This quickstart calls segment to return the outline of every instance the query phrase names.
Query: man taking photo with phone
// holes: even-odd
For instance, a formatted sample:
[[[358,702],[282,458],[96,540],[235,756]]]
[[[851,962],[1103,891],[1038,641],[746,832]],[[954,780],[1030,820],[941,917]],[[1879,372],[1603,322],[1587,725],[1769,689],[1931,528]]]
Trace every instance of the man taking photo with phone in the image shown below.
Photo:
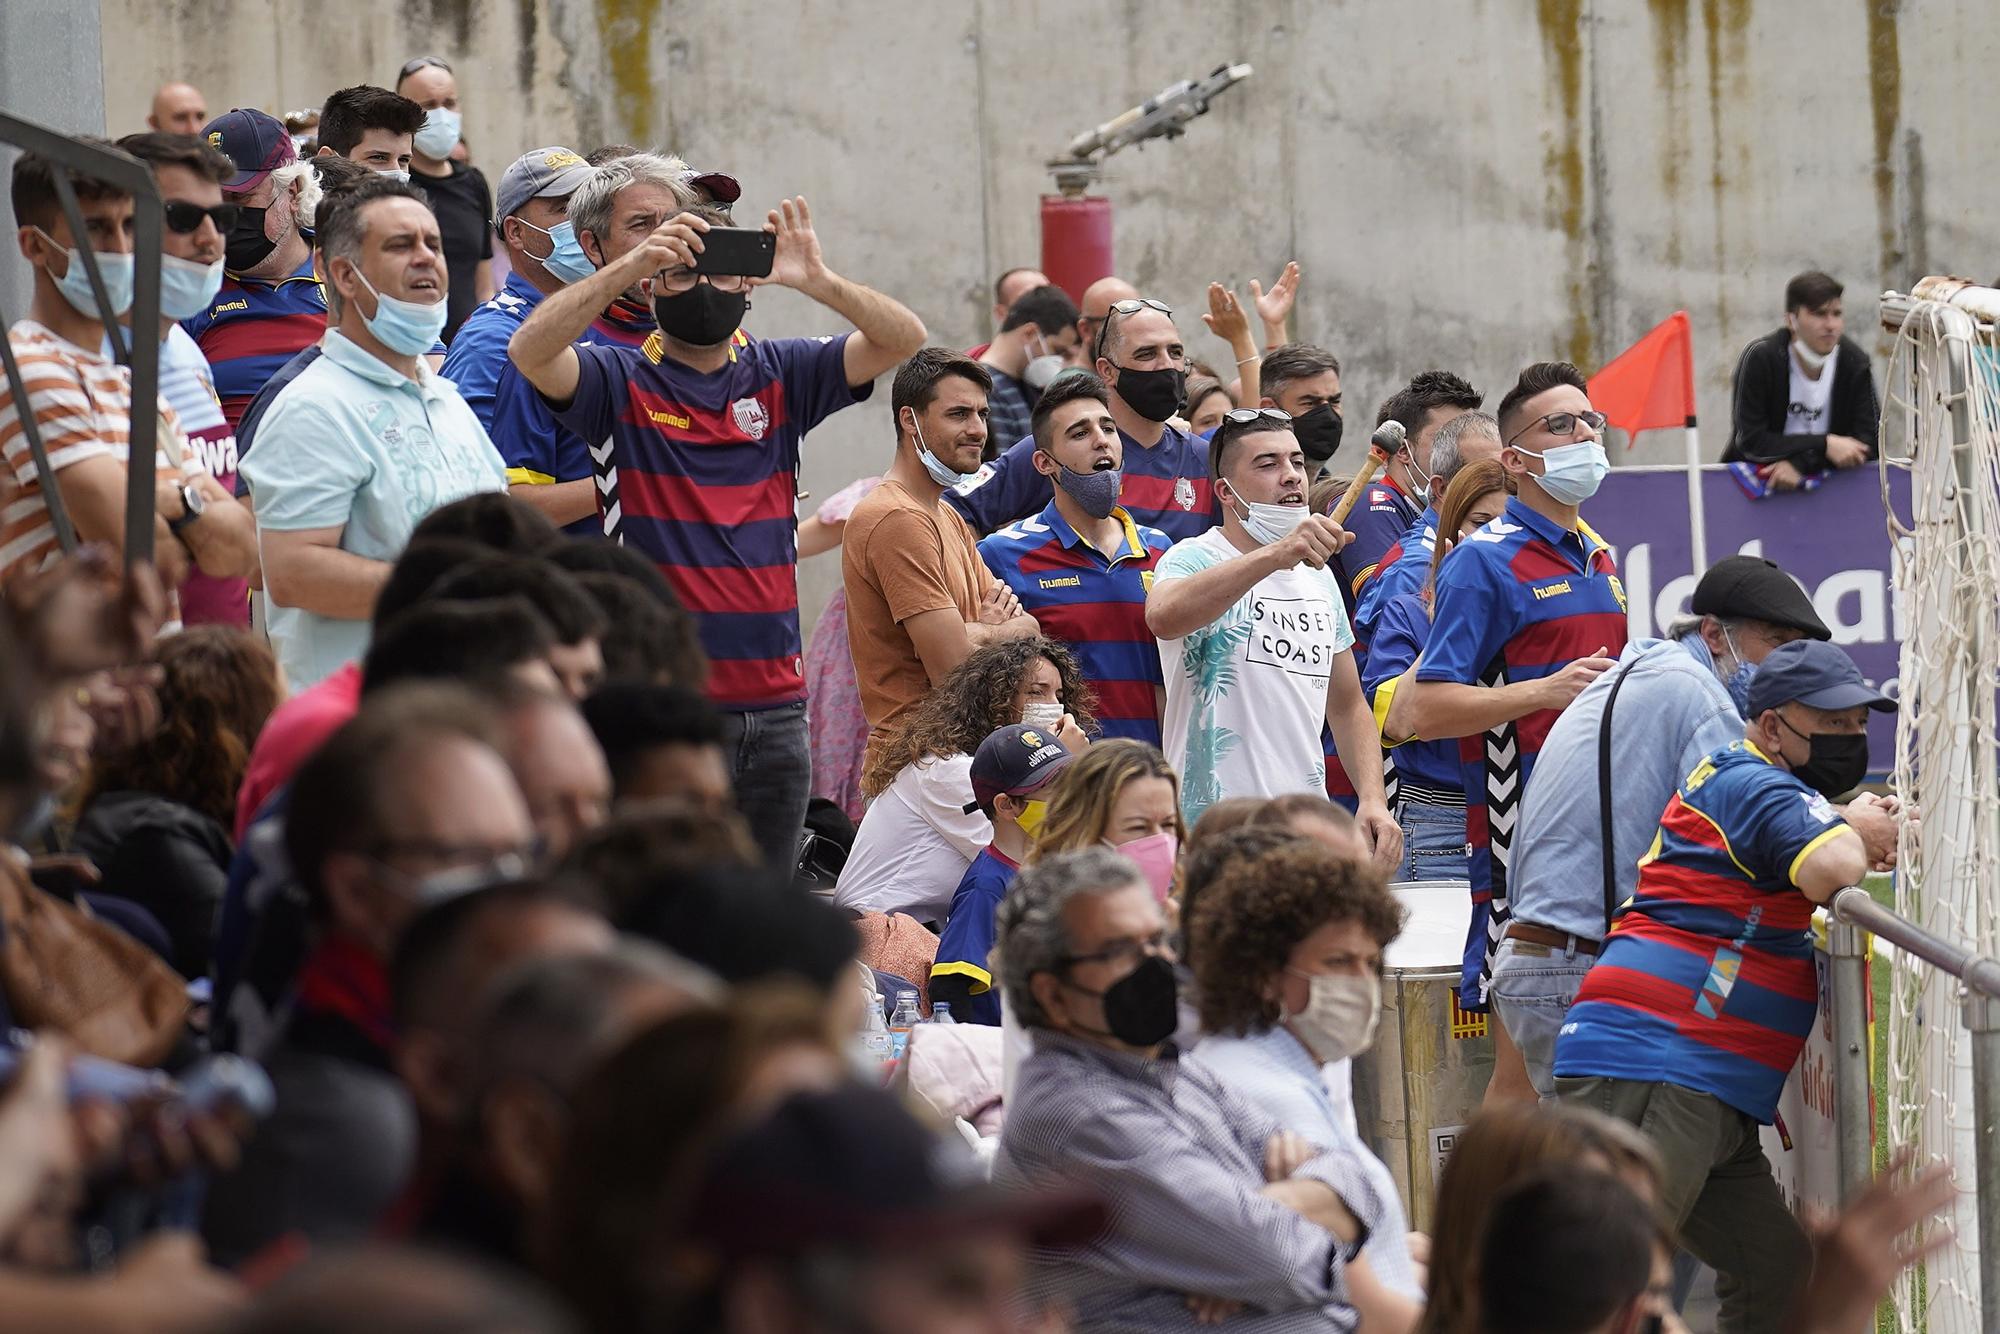
[[[703,264],[703,251],[730,216],[713,205],[679,213],[654,230],[644,243],[546,299],[510,341],[510,357],[566,427],[590,442],[610,538],[622,539],[654,561],[697,619],[711,664],[709,697],[723,712],[738,801],[771,865],[789,868],[796,855],[810,784],[796,573],[796,481],[803,435],[831,413],[866,398],[876,377],[918,349],[926,338],[923,323],[898,301],[836,275],[826,266],[805,200],[792,198],[769,213],[764,230],[775,239],[770,249],[727,231],[715,236],[717,254],[736,262]],[[754,287],[770,283],[798,290],[851,322],[854,332],[835,338],[735,341]],[[637,347],[575,346],[598,313],[636,282],[650,301],[660,329]]]

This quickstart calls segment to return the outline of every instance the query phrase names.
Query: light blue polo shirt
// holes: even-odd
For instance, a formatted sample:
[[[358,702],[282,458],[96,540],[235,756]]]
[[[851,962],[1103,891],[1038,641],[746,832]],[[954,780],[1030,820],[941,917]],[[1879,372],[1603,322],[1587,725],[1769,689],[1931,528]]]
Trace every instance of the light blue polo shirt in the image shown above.
[[[278,532],[341,527],[340,549],[371,559],[391,562],[400,555],[417,523],[440,506],[478,492],[506,489],[505,466],[483,427],[455,388],[419,358],[414,382],[333,330],[326,332],[322,355],[279,394],[260,425],[257,449],[240,460],[260,529]],[[294,690],[313,684],[367,651],[370,627],[366,620],[340,620],[272,602],[267,613],[270,638]]]

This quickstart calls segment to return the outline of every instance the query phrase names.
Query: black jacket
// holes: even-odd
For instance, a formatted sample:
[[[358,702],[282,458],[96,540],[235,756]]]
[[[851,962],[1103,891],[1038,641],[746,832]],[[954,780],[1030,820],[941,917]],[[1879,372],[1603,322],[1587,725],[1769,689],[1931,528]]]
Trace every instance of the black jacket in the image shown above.
[[[1789,331],[1782,328],[1747,345],[1735,370],[1731,442],[1722,457],[1724,462],[1745,461],[1762,464],[1788,460],[1803,473],[1821,472],[1829,467],[1825,451],[1827,434],[1784,435],[1790,404]],[[1846,336],[1840,340],[1828,410],[1829,434],[1847,435],[1867,444],[1871,458],[1876,454],[1880,408],[1867,353]]]
[[[166,931],[174,950],[170,961],[185,977],[201,977],[208,971],[216,913],[223,897],[232,850],[226,831],[213,820],[187,806],[148,792],[123,791],[100,794],[83,813],[72,839],[72,850],[89,856],[102,873],[99,891],[135,902],[152,913]]]

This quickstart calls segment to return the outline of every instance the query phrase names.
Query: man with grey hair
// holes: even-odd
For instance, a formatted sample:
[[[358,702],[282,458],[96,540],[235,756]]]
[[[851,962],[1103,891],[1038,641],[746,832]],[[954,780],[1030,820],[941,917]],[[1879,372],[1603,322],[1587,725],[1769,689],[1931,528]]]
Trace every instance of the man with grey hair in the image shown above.
[[[1022,1191],[1058,1185],[1102,1198],[1114,1220],[1109,1230],[1079,1250],[1037,1253],[1030,1287],[1036,1297],[1072,1304],[1079,1327],[1190,1331],[1249,1307],[1259,1312],[1230,1322],[1248,1330],[1354,1330],[1382,1290],[1362,1251],[1387,1212],[1365,1175],[1346,1157],[1311,1147],[1232,1094],[1198,1063],[1182,1063],[1170,1039],[1178,1022],[1175,972],[1162,909],[1135,863],[1112,850],[1095,848],[1054,856],[1023,872],[997,913],[997,957],[1007,1008],[1032,1036],[1034,1050],[1021,1067],[993,1168],[996,1183]]]
[[[1377,559],[1374,575],[1363,583],[1354,612],[1356,635],[1364,643],[1372,642],[1374,629],[1384,608],[1398,596],[1416,593],[1426,581],[1434,552],[1439,503],[1454,477],[1469,463],[1497,457],[1501,444],[1496,419],[1489,413],[1476,409],[1462,412],[1437,426],[1429,444],[1430,478],[1426,508]]]
[[[271,642],[294,690],[310,686],[366,652],[374,601],[415,526],[433,509],[474,493],[505,488],[505,468],[481,424],[451,382],[434,373],[424,359],[443,325],[447,279],[435,216],[415,189],[385,177],[361,182],[320,207],[316,222],[331,324],[322,341],[323,354],[276,397],[259,430],[259,447],[239,465],[259,523]]]
[[[458,1054],[464,1115],[455,1130],[450,1156],[432,1180],[418,1183],[403,1212],[415,1237],[510,1265],[521,1265],[529,1254],[529,1229],[542,1210],[557,1169],[569,1120],[568,1098],[588,1069],[636,1032],[675,1014],[722,1004],[726,989],[709,971],[649,942],[625,938],[608,952],[574,953],[531,960],[504,974],[483,993]]]
[[[771,866],[789,868],[796,862],[811,784],[797,582],[796,486],[805,435],[825,418],[868,397],[875,378],[923,345],[923,322],[896,300],[836,274],[826,262],[805,200],[787,199],[765,217],[772,244],[768,275],[705,271],[698,266],[710,228],[730,222],[722,205],[690,205],[686,197],[714,179],[688,174],[662,179],[657,159],[629,156],[602,167],[571,198],[579,239],[601,268],[546,299],[513,336],[509,356],[565,426],[590,446],[606,534],[650,558],[698,621],[710,663],[709,698],[722,712],[737,801]],[[753,284],[792,288],[851,324],[843,336],[747,340],[739,333]],[[637,346],[577,344],[609,302],[636,290],[650,302],[657,328]]]
[[[1668,801],[1701,759],[1743,734],[1751,678],[1758,663],[1781,644],[1801,638],[1828,640],[1831,635],[1797,581],[1771,561],[1738,554],[1717,562],[1703,575],[1690,600],[1691,615],[1675,620],[1665,639],[1633,639],[1624,649],[1618,665],[1583,690],[1559,715],[1544,743],[1520,806],[1510,890],[1513,914],[1495,954],[1490,1002],[1522,1056],[1535,1091],[1543,1100],[1554,1096],[1553,1058],[1558,1030],[1601,946],[1613,909],[1632,895],[1640,863]]]

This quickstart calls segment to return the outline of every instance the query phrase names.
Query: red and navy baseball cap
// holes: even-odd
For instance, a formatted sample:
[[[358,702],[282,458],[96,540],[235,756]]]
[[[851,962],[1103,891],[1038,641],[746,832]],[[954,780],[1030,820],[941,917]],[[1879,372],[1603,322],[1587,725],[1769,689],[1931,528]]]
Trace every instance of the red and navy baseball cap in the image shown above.
[[[231,159],[237,169],[236,174],[222,183],[224,190],[237,193],[252,191],[274,170],[297,160],[297,150],[294,141],[282,122],[261,110],[236,108],[210,122],[202,132],[207,143]]]
[[[705,190],[714,202],[725,205],[733,204],[739,200],[742,192],[740,184],[732,175],[720,172],[711,172],[692,169],[683,179],[688,184]]]
[[[700,1220],[699,1241],[723,1259],[796,1256],[828,1247],[883,1247],[906,1251],[973,1236],[1012,1235],[1045,1248],[1083,1245],[1102,1232],[1108,1215],[1099,1199],[1070,1191],[1001,1189],[988,1183],[968,1148],[930,1131],[891,1093],[854,1084],[832,1090],[796,1093],[759,1122],[722,1143],[704,1165],[691,1216]]]
[[[1810,639],[1788,642],[1771,651],[1760,663],[1751,678],[1748,695],[1748,717],[1755,719],[1766,711],[1794,701],[1816,709],[1839,710],[1862,706],[1878,712],[1896,712],[1897,703],[1867,684],[1847,652],[1833,644]]]
[[[964,812],[989,811],[994,797],[1002,793],[1022,798],[1046,787],[1075,757],[1052,730],[1027,724],[1011,724],[996,730],[980,743],[971,763],[970,777],[974,801],[963,807]]]

